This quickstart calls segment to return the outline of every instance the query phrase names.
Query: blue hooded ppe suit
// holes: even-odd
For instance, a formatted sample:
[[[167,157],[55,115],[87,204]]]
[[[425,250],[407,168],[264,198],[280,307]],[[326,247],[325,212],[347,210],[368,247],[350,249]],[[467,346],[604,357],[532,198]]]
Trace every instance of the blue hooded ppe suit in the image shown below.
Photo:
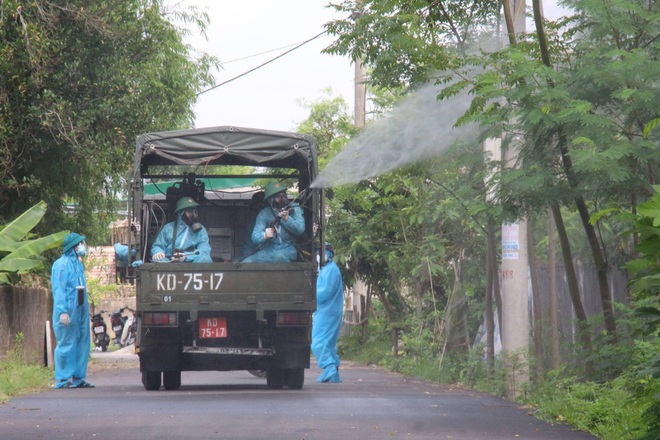
[[[317,378],[317,382],[341,382],[338,371],[340,361],[337,351],[337,342],[341,327],[343,308],[343,285],[340,271],[335,262],[331,260],[331,254],[326,250],[327,263],[321,268],[317,280],[317,308],[313,316],[311,350],[318,362],[318,366],[325,371]]]
[[[172,243],[174,226],[177,225],[176,240],[176,244],[175,248],[180,251],[190,252],[186,257],[186,262],[203,263],[211,263],[212,261],[210,254],[211,250],[207,230],[203,227],[198,232],[194,232],[182,219],[184,212],[182,211],[177,214],[177,220],[164,225],[153,244],[151,250],[151,256],[161,251],[166,255],[165,259],[158,261],[169,261],[167,257],[171,257],[173,253]]]
[[[121,243],[116,243],[113,245],[115,253],[115,261],[117,267],[125,268],[129,266],[129,246]],[[131,248],[130,256],[133,257],[136,255],[136,250]]]
[[[53,263],[51,280],[53,297],[53,311],[52,316],[53,328],[57,343],[54,353],[54,359],[55,363],[54,376],[56,380],[55,388],[74,388],[85,384],[90,347],[89,303],[87,297],[87,290],[83,264],[79,259],[73,246],[65,251],[63,255]],[[77,286],[85,286],[82,306],[78,304],[78,297]],[[64,325],[59,321],[62,313],[67,313],[71,319],[69,325]]]
[[[257,251],[243,260],[245,262],[264,262],[268,263],[289,262],[296,261],[298,257],[296,249],[294,245],[296,241],[305,231],[305,223],[301,207],[298,203],[294,203],[289,206],[294,211],[289,214],[289,220],[278,219],[277,213],[280,212],[273,207],[268,206],[262,209],[257,216],[251,237],[254,245]],[[277,223],[273,226],[277,230],[275,237],[268,239],[264,238],[264,232],[273,222]]]

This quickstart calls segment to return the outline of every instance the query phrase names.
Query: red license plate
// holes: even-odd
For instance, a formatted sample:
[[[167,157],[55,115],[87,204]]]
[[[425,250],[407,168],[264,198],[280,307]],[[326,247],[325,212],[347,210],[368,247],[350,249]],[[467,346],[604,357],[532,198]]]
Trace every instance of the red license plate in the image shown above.
[[[209,318],[205,317],[203,318],[199,318],[199,338],[202,339],[223,338],[227,338],[227,326],[225,317],[211,317]]]

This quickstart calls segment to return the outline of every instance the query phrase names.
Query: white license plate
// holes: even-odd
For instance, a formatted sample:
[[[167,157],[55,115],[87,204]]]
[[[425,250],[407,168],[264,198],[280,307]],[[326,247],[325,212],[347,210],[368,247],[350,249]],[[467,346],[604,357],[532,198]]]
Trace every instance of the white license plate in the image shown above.
[[[103,327],[99,326],[95,327],[94,326],[93,330],[95,334],[100,334],[104,333],[104,331]]]
[[[118,331],[122,330],[122,326],[121,325],[117,325],[113,327],[113,331],[117,332]]]

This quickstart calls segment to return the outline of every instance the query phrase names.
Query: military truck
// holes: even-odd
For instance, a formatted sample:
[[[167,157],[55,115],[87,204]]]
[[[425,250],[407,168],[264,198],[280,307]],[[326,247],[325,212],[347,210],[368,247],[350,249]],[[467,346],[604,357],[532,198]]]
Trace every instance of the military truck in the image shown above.
[[[316,306],[316,282],[318,267],[315,251],[324,241],[323,191],[310,188],[317,174],[317,145],[312,137],[302,134],[227,126],[149,133],[138,136],[131,187],[129,215],[132,219],[132,247],[135,251],[135,267],[137,335],[136,344],[143,384],[146,390],[177,390],[181,386],[181,371],[220,371],[243,370],[264,372],[268,388],[302,389],[304,382],[304,370],[310,366],[311,318]],[[284,263],[246,263],[243,248],[250,234],[252,197],[268,182],[276,182],[287,186],[289,202],[300,205],[305,221],[305,233],[294,243],[297,253],[297,261]],[[211,247],[212,263],[151,262],[151,246],[159,230],[173,218],[176,201],[182,197],[192,197],[198,205],[199,221],[207,230]]]

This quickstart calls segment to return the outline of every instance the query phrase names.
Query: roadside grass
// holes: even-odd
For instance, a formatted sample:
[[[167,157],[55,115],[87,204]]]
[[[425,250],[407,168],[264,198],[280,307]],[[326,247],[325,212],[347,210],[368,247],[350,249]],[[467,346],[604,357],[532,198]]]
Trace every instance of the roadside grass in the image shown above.
[[[606,383],[581,382],[575,377],[563,377],[559,371],[553,371],[547,375],[546,379],[534,394],[532,402],[536,408],[534,415],[543,420],[568,424],[580,430],[589,432],[604,440],[639,439],[644,427],[642,415],[649,402],[644,399],[639,399],[626,388],[626,383],[622,377]]]
[[[31,393],[43,391],[48,389],[52,386],[53,380],[53,371],[50,369],[41,365],[28,363],[24,362],[22,358],[22,334],[16,336],[16,343],[15,347],[7,352],[6,356],[0,359],[0,404],[4,404],[11,398]],[[121,347],[112,344],[107,347],[109,352],[117,350]],[[94,348],[93,342],[90,349]],[[90,361],[90,367],[94,364]]]
[[[553,423],[562,423],[592,434],[603,440],[632,440],[651,438],[643,436],[648,426],[642,415],[656,407],[660,393],[660,379],[632,372],[610,380],[597,382],[571,375],[568,369],[551,370],[534,385],[528,384],[519,402],[528,406],[535,417]],[[408,352],[403,346],[396,357],[392,353],[391,335],[387,331],[379,332],[377,328],[371,328],[366,341],[361,341],[361,335],[358,331],[351,332],[339,339],[340,358],[366,364],[372,364],[406,375],[435,382],[477,390],[500,397],[505,397],[507,374],[501,361],[496,361],[493,373],[489,378],[482,350],[476,348],[461,356],[448,355],[443,358],[430,350]],[[653,353],[648,347],[641,347],[641,351]]]
[[[42,391],[49,388],[52,383],[53,372],[49,369],[39,365],[31,364],[24,362],[21,355],[22,351],[21,335],[17,335],[17,345],[13,349],[9,351],[5,357],[0,359],[0,404],[6,403],[10,398],[34,392]]]

